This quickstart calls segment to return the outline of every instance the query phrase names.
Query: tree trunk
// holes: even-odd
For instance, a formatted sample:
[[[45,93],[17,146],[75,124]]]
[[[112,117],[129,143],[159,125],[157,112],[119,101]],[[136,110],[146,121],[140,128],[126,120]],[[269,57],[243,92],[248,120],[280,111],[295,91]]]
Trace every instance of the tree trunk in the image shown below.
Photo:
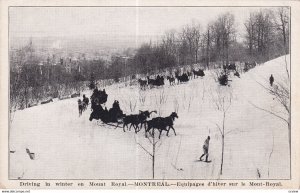
[[[152,177],[154,180],[155,174],[155,137],[153,134],[153,139],[152,144],[153,142],[152,147],[153,145],[153,149],[152,152],[153,150],[152,157]]]
[[[224,149],[224,133],[222,136],[222,150],[221,163],[220,175],[222,175],[223,165]]]
[[[286,25],[285,24],[283,9],[281,13],[280,12],[280,17],[282,29],[283,41],[285,54],[287,54],[287,50],[286,39]]]
[[[206,61],[207,69],[209,69],[210,57],[210,52],[209,54],[210,50],[209,51],[210,43],[210,33],[208,28],[207,36],[207,40],[206,55]]]
[[[224,151],[224,147],[225,133],[224,135],[225,127],[225,123],[226,113],[224,110],[223,114],[223,118],[222,133],[222,151],[221,162],[221,166],[220,175],[222,175],[223,171],[223,165]]]

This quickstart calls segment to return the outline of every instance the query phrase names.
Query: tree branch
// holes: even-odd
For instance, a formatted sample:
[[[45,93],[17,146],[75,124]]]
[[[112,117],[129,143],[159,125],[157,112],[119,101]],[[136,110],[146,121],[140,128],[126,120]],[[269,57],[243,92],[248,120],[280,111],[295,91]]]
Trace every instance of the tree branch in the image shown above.
[[[152,157],[154,156],[146,149],[139,143],[137,143],[142,149]]]
[[[242,133],[247,131],[243,131],[237,128],[232,130],[231,130],[225,133],[225,135],[226,135],[233,132],[237,131]]]
[[[219,130],[221,134],[222,136],[223,134],[219,125],[217,123],[216,125]]]
[[[282,120],[288,124],[289,126],[289,124],[288,120],[287,120],[280,116],[270,111],[259,107],[249,101],[248,102],[256,108],[266,112],[272,115],[273,115],[278,118]]]
[[[153,157],[153,155],[139,143],[137,141],[135,135],[134,137],[135,141],[137,145],[138,145],[147,153],[152,157]]]

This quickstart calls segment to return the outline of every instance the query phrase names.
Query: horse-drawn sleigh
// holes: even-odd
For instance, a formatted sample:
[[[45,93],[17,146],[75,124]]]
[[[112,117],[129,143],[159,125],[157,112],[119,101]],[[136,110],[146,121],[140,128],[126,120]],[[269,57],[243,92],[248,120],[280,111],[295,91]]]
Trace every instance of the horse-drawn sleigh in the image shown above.
[[[122,119],[124,115],[122,110],[120,108],[119,103],[116,99],[111,107],[108,111],[106,107],[103,108],[102,105],[103,104],[107,102],[107,98],[108,96],[105,91],[106,90],[100,91],[102,90],[95,89],[91,97],[91,104],[92,112],[89,119],[91,122],[94,118],[96,120],[100,120],[105,124],[114,126],[118,127],[121,122],[122,124]]]
[[[92,108],[92,112],[89,119],[91,121],[94,119],[101,122],[105,125],[114,126],[115,128],[119,127],[122,128],[125,133],[125,127],[130,130],[132,126],[137,134],[143,128],[145,128],[145,135],[147,138],[147,132],[154,131],[154,129],[158,129],[160,132],[159,138],[160,138],[162,131],[167,131],[168,135],[170,128],[174,131],[175,135],[176,135],[175,129],[173,127],[173,122],[175,118],[178,118],[177,113],[173,112],[170,117],[158,117],[151,119],[153,120],[148,120],[148,119],[152,113],[157,113],[157,111],[141,111],[137,114],[132,114],[128,115],[124,114],[120,107],[119,103],[116,99],[111,107],[108,111],[106,107],[103,108],[102,106],[107,100],[107,95],[105,90],[99,91],[95,89],[94,93],[91,97]],[[122,127],[119,125],[122,124]]]

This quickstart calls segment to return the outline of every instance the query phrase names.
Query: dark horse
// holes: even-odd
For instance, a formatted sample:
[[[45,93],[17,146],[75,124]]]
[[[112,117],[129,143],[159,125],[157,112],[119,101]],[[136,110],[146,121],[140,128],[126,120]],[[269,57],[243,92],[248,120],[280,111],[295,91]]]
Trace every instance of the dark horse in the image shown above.
[[[125,126],[126,126],[128,130],[128,126],[130,123],[129,131],[131,127],[132,126],[133,126],[135,130],[135,133],[139,132],[143,125],[144,124],[146,123],[147,118],[149,118],[152,112],[153,113],[157,113],[157,111],[153,111],[149,112],[148,110],[144,111],[140,111],[139,114],[127,115],[124,116],[123,121],[123,130],[125,133]],[[139,125],[140,123],[140,127],[139,129]]]
[[[184,82],[188,82],[189,80],[188,75],[186,73],[182,73],[184,74],[180,76],[180,74],[179,76],[177,71],[175,74],[176,79],[177,77],[178,83]]]
[[[162,131],[167,131],[167,137],[171,128],[173,130],[175,135],[176,135],[176,133],[174,127],[173,128],[175,118],[178,118],[178,116],[176,112],[172,112],[170,116],[166,117],[159,117],[153,118],[153,119],[146,122],[147,124],[147,128],[145,124],[145,137],[147,137],[147,132],[150,132],[151,128],[152,130],[152,136],[154,133],[154,129],[158,129],[160,134],[159,135],[159,139],[161,136]]]
[[[172,76],[173,77],[167,76],[167,80],[169,81],[170,85],[174,85],[175,83],[175,78]]]
[[[160,86],[164,85],[164,80],[163,76],[161,76],[157,75],[156,79],[150,79],[148,75],[147,77],[148,83],[148,85],[158,86]]]
[[[205,76],[205,74],[203,70],[201,69],[200,69],[197,71],[193,69],[194,77],[194,79],[196,75],[197,77],[200,76],[201,77]]]
[[[147,80],[143,80],[139,78],[138,81],[140,85],[141,89],[145,89],[147,84]]]
[[[187,74],[190,80],[191,79],[193,78],[193,73],[191,71],[187,71]]]

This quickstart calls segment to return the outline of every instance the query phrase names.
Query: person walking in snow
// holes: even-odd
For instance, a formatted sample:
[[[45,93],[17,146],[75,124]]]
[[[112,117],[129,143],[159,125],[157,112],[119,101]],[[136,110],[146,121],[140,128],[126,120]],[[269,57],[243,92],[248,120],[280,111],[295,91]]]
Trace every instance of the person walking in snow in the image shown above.
[[[203,148],[203,152],[205,152],[201,155],[200,160],[201,161],[202,161],[202,157],[205,156],[206,156],[205,162],[206,161],[207,163],[208,159],[208,154],[209,146],[210,136],[208,136],[204,143]]]
[[[269,79],[271,87],[272,86],[274,81],[274,78],[272,74],[271,75]]]

